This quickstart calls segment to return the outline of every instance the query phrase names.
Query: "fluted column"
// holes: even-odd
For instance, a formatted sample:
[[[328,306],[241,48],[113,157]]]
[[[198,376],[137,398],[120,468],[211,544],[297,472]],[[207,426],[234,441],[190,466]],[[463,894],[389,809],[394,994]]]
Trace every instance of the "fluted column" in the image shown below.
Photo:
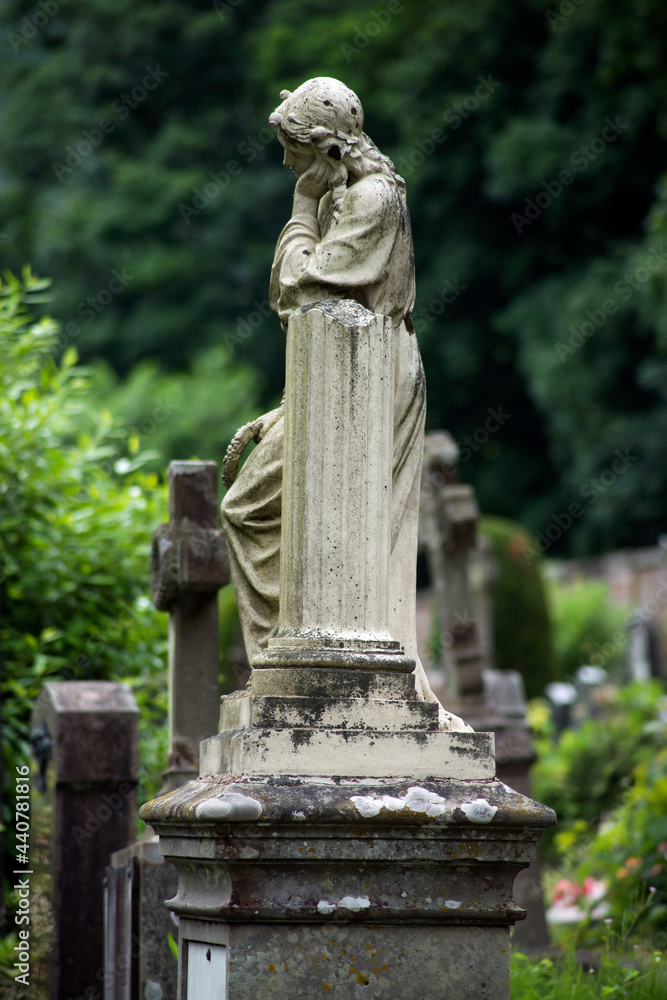
[[[387,623],[391,518],[394,385],[393,360],[393,325],[390,318],[374,314],[352,300],[332,300],[301,308],[290,320],[287,336],[285,434],[281,553],[280,629],[263,654],[252,663],[254,667],[334,666],[409,671],[415,666],[388,632]]]

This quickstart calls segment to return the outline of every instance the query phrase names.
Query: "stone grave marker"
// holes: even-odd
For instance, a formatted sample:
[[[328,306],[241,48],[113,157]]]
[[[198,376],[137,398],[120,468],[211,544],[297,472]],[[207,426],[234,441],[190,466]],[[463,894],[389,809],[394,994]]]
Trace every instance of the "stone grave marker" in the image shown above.
[[[220,673],[218,591],[229,579],[224,534],[215,526],[218,518],[217,499],[219,472],[217,462],[171,462],[168,473],[170,522],[155,529],[151,557],[151,591],[156,608],[169,612],[169,724],[171,753],[161,792],[173,790],[197,775],[197,753],[200,741],[217,732],[220,700],[219,683]],[[178,919],[161,904],[177,890],[176,870],[159,854],[157,837],[149,836],[114,853],[106,872],[106,910],[108,931],[106,941],[107,1000],[132,1000],[131,987],[150,1000],[176,1000],[176,965],[169,938],[178,943]],[[131,971],[123,977],[118,970],[126,965]]]
[[[104,961],[103,880],[109,855],[130,841],[135,832],[137,811],[136,794],[138,762],[138,709],[129,687],[122,683],[95,681],[47,682],[41,689],[33,713],[33,729],[40,733],[41,750],[50,745],[43,759],[45,766],[45,793],[33,793],[33,819],[36,826],[42,825],[42,816],[50,825],[49,871],[39,873],[51,903],[55,936],[49,967],[49,998],[59,1000],[88,996],[102,988]]]
[[[451,693],[450,707],[459,712],[474,729],[492,731],[495,735],[497,776],[515,790],[530,797],[530,767],[536,758],[526,718],[526,702],[522,678],[518,673],[493,670],[484,653],[470,585],[471,555],[476,546],[479,511],[473,487],[458,481],[459,450],[453,438],[447,432],[440,431],[426,435],[420,518],[421,541],[427,555],[441,632],[442,668],[446,678],[445,689]],[[527,871],[520,873],[515,884],[515,898],[527,909],[528,918],[514,929],[515,939],[524,947],[537,947],[549,944],[537,859]]]
[[[388,997],[509,1000],[509,926],[524,913],[512,900],[513,877],[533,859],[540,832],[555,821],[552,812],[496,780],[492,733],[476,733],[437,703],[418,661],[414,625],[415,567],[425,399],[423,373],[409,314],[414,290],[411,241],[403,182],[363,132],[363,114],[357,96],[337,80],[318,78],[281,95],[282,103],[270,119],[285,147],[285,161],[297,175],[293,215],[278,241],[270,298],[287,331],[285,412],[257,422],[256,447],[223,502],[223,522],[252,671],[250,688],[222,700],[221,731],[200,746],[200,777],[142,807],[141,815],[159,834],[161,851],[178,868],[178,892],[168,905],[180,917],[179,996],[181,1000],[262,1000],[282,996]]]
[[[169,712],[170,746],[176,738],[189,741],[196,758],[200,742],[217,730],[220,690],[219,678],[220,672],[218,590],[230,581],[224,535],[218,524],[218,466],[216,462],[170,462],[168,473],[170,522],[157,528],[153,537],[151,559],[151,592],[156,608],[169,612]]]

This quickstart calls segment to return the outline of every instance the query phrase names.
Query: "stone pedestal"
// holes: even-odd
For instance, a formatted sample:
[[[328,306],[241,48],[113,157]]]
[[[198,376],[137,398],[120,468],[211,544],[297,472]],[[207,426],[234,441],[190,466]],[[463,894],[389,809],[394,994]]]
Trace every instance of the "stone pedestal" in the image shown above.
[[[232,775],[204,776],[143,807],[141,816],[160,833],[160,848],[180,873],[178,893],[168,904],[180,922],[179,993],[180,1000],[267,1000],[279,997],[314,997],[331,994],[343,1000],[364,996],[408,1000],[509,999],[509,926],[525,914],[512,900],[513,877],[533,859],[539,834],[554,821],[553,813],[490,777],[387,777]],[[487,734],[439,734],[424,728],[421,738],[426,749],[435,737],[448,737],[455,770],[493,773],[493,746]],[[308,747],[303,728],[282,730],[292,743]],[[349,730],[350,744],[371,742],[373,733]],[[267,704],[260,700],[249,708],[266,722]],[[448,770],[444,758],[433,752],[433,770]],[[391,761],[396,771],[405,770],[398,753]],[[453,737],[468,736],[471,745],[461,746]],[[341,753],[339,771],[349,762]]]
[[[277,635],[268,641],[266,651],[252,661],[253,668],[344,667],[411,672],[415,666],[388,631],[388,585],[391,521],[394,381],[393,328],[390,318],[377,315],[351,300],[330,300],[301,308],[291,318],[287,334],[285,413],[285,442],[282,503],[280,621]]]
[[[200,744],[200,777],[142,807],[140,815],[159,834],[161,851],[178,870],[178,892],[168,905],[179,918],[179,1000],[261,1000],[332,995],[341,1000],[365,997],[410,1000],[509,1000],[509,928],[524,912],[512,900],[513,877],[531,862],[540,833],[555,821],[553,813],[495,780],[494,734],[438,730],[438,704],[418,701],[410,660],[387,629],[393,422],[393,329],[390,321],[346,300],[306,306],[291,317],[288,334],[279,630],[253,665],[250,689],[222,699],[220,733]]]
[[[200,745],[200,778],[142,807],[141,815],[160,835],[160,850],[178,869],[178,892],[168,905],[179,918],[179,1000],[258,1000],[333,994],[342,1000],[368,996],[410,1000],[509,999],[509,927],[526,914],[512,899],[513,878],[534,859],[538,837],[555,819],[553,812],[497,781],[492,733],[446,733],[437,730],[437,705],[417,702],[409,674],[302,667],[278,671],[288,694],[262,694],[262,685],[273,686],[266,670],[253,671],[253,690],[222,698],[220,735]]]

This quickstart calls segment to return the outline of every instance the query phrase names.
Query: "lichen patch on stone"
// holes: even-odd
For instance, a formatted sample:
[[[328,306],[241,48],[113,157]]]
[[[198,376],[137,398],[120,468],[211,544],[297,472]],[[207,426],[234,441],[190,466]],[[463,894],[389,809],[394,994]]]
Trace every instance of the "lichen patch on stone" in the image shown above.
[[[253,798],[233,792],[203,800],[198,803],[195,812],[197,820],[210,821],[251,821],[259,818],[262,812],[262,806],[260,802]]]
[[[464,803],[460,808],[470,822],[479,823],[490,823],[498,809],[498,806],[492,806],[485,798],[478,798],[468,803]]]
[[[344,896],[339,902],[338,906],[349,910],[353,912],[358,912],[371,906],[369,897],[362,897]]]
[[[382,809],[399,812],[405,810],[420,814],[425,814],[430,817],[440,816],[448,812],[450,808],[446,800],[435,793],[418,786],[411,786],[402,798],[386,795],[378,797],[368,796],[351,796],[351,800],[361,815],[365,818],[370,818],[378,815]]]

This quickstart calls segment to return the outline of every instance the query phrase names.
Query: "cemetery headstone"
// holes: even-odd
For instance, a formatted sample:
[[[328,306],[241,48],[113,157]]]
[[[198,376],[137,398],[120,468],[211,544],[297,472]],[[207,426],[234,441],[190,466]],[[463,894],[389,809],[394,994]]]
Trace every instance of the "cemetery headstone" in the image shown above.
[[[155,529],[151,557],[151,591],[156,608],[169,612],[169,721],[171,753],[163,778],[162,795],[177,788],[198,774],[197,761],[199,742],[218,730],[220,657],[219,644],[218,591],[229,579],[224,535],[217,525],[218,466],[216,462],[171,462],[168,473],[170,522]],[[176,869],[159,854],[157,837],[149,835],[133,844],[130,837],[111,858],[106,874],[105,1000],[132,1000],[135,994],[155,1000],[176,1000],[176,962],[172,949],[178,942],[178,918],[160,904],[177,891]]]
[[[477,545],[478,507],[473,487],[458,481],[459,449],[448,432],[439,431],[426,435],[420,525],[423,546],[427,555],[440,630],[441,666],[446,677],[445,690],[451,691],[452,705],[473,728],[491,731],[495,734],[497,774],[499,778],[518,792],[530,797],[530,767],[536,758],[526,718],[525,692],[521,676],[515,672],[493,670],[483,648],[470,582],[471,556]],[[527,911],[527,919],[515,928],[515,939],[524,947],[538,947],[549,943],[537,859],[527,871],[520,874],[515,882],[515,897]]]
[[[137,811],[136,795],[138,760],[138,709],[129,686],[120,683],[95,681],[46,682],[39,695],[33,713],[33,728],[42,732],[42,750],[48,735],[50,752],[45,770],[45,793],[33,793],[34,822],[37,826],[43,813],[51,828],[50,871],[44,873],[52,909],[55,938],[49,967],[49,997],[55,1000],[89,996],[93,990],[100,990],[103,979],[103,879],[110,854],[129,842],[135,833]]]
[[[199,743],[217,730],[220,690],[220,668],[218,590],[230,581],[224,535],[218,524],[218,466],[216,462],[170,462],[168,473],[170,522],[159,527],[154,533],[151,557],[151,589],[154,603],[158,610],[169,611],[169,713],[170,745],[176,738],[189,741],[196,758]]]

